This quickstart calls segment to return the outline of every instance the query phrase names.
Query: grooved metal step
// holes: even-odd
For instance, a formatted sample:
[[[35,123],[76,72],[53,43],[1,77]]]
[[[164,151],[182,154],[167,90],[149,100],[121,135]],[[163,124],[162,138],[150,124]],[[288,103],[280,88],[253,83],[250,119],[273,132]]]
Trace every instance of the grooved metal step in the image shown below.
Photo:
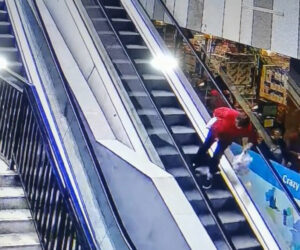
[[[39,250],[41,249],[38,237],[36,233],[19,233],[20,234],[16,233],[12,234],[0,234],[0,249],[12,249],[17,250],[15,249],[26,250]]]

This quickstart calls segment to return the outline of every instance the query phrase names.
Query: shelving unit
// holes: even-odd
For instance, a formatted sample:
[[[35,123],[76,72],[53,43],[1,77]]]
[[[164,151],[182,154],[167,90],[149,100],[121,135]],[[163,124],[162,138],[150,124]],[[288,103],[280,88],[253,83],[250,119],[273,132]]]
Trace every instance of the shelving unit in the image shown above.
[[[284,70],[279,66],[271,65],[263,65],[262,73],[261,78],[259,95],[263,98],[274,102],[280,104],[286,105],[287,99],[288,76],[288,72]]]

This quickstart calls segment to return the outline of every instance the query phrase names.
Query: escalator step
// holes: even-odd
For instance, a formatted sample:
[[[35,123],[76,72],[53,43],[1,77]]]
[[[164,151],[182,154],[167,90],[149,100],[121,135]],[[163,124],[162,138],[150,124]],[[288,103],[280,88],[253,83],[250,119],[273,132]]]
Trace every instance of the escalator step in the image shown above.
[[[3,10],[0,10],[0,21],[7,21],[8,17],[8,15],[7,11]]]
[[[2,10],[5,6],[5,1],[4,0],[0,0],[0,7]]]
[[[136,45],[132,44],[131,46],[130,44],[125,46],[129,49],[136,50],[148,50],[147,46],[143,45]]]
[[[194,129],[192,127],[184,126],[172,126],[171,129],[174,134],[192,134],[196,133]]]
[[[109,17],[112,18],[126,18],[127,14],[123,7],[121,6],[104,6]]]
[[[143,79],[146,80],[151,80],[160,81],[164,81],[165,79],[165,77],[161,75],[149,74],[143,74]]]
[[[170,107],[163,107],[165,108],[161,108],[162,113],[167,116],[168,115],[185,115],[185,113],[182,109]]]
[[[224,250],[230,250],[230,249],[225,241],[221,240],[215,240],[217,241],[213,241],[217,249]]]
[[[148,136],[149,135],[162,135],[167,134],[167,132],[165,128],[150,128],[152,129],[147,129]]]
[[[141,35],[137,32],[133,31],[119,31],[119,34],[122,36],[139,36]]]
[[[104,17],[95,17],[90,19],[93,21],[94,23],[94,21],[97,22],[105,22],[108,20]]]
[[[11,61],[13,62],[8,63],[7,67],[11,70],[15,72],[15,73],[22,74],[23,66],[24,65],[20,62],[16,61]]]
[[[121,46],[116,44],[112,45],[110,45],[111,41],[109,40],[114,39],[114,36],[112,35],[104,35],[106,36],[102,36],[101,39],[105,45],[107,51],[110,57],[115,60],[123,60],[127,57],[123,50]]]
[[[187,117],[185,113],[182,109],[174,107],[164,107],[159,109],[161,110],[161,111],[164,116],[165,123],[169,126],[176,125],[185,125],[187,121]]]
[[[99,16],[104,17],[102,12],[99,6],[97,5],[87,5],[89,6],[85,6],[86,10],[88,14],[91,19],[94,18],[98,18]]]
[[[108,20],[102,17],[99,18],[93,18],[91,19],[96,30],[99,36],[100,35],[101,35],[100,31],[101,32],[107,31],[111,31],[111,29],[108,22],[106,21]],[[111,33],[106,33],[110,35],[113,33],[109,32]],[[102,33],[102,35],[103,34],[105,33]]]
[[[136,59],[134,60],[136,64],[149,64],[149,60],[147,59]]]
[[[255,248],[260,249],[260,245],[258,241],[254,238],[246,235],[241,235],[239,236],[234,236],[232,237],[232,241],[236,249],[242,250],[255,249]]]
[[[146,92],[142,91],[131,91],[133,92],[129,92],[128,95],[131,97],[147,97],[148,96]]]
[[[207,193],[208,197],[211,201],[213,207],[216,212],[225,211],[236,211],[237,207],[233,197],[231,193],[225,189],[220,189],[220,185],[222,186],[223,184],[222,182],[221,184],[217,181],[213,180],[213,187],[209,190],[207,190]]]
[[[0,33],[6,33],[4,34],[10,33],[11,29],[11,25],[10,22],[4,21],[0,21]]]
[[[170,169],[167,171],[175,177],[190,177],[190,175],[188,171],[186,169],[182,168],[174,168]]]
[[[184,192],[186,196],[189,201],[199,201],[203,200],[203,199],[199,192],[197,191],[199,190],[194,189],[193,190],[189,190]]]
[[[148,50],[147,46],[143,45],[135,44],[130,44],[126,45],[127,49],[134,50]]]
[[[130,30],[128,31],[119,31],[120,38],[126,46],[126,44],[138,44],[142,45],[144,43],[142,38],[139,33],[135,31],[130,31]]]
[[[245,217],[240,213],[233,211],[222,211],[218,213],[219,217],[224,224],[232,223],[245,222]]]
[[[129,44],[130,45],[126,45],[128,52],[133,59],[138,58],[148,58],[150,57],[150,53],[147,47],[143,45]]]
[[[104,0],[103,3],[104,5],[115,6],[119,6],[120,4],[120,0]]]
[[[224,227],[228,234],[233,235],[239,234],[240,236],[243,232],[246,234],[248,234],[247,228],[248,229],[247,223],[245,218],[242,214],[237,211],[233,210],[235,209],[231,209],[227,211],[222,211],[218,212],[218,215],[220,219],[224,226]]]
[[[221,189],[211,189],[207,191],[207,194],[210,200],[225,199],[232,198],[232,194],[229,191]]]
[[[7,60],[12,61],[18,60],[19,56],[18,53],[18,49],[14,47],[0,47],[0,54],[6,58]]]
[[[170,146],[167,146],[163,147],[157,148],[157,151],[159,155],[164,156],[178,155],[178,153],[176,149],[174,147]]]
[[[9,34],[0,34],[0,43],[1,47],[14,47],[15,45],[15,37],[13,35]]]
[[[121,6],[103,6],[107,9],[112,10],[123,10],[125,9]]]
[[[123,48],[119,45],[118,44],[114,45],[108,45],[105,47],[109,50],[117,49],[121,49]],[[123,59],[114,59],[117,60],[125,60]]]
[[[141,75],[150,71],[156,71],[155,68],[151,67],[149,59],[142,59],[138,58],[140,59],[135,59],[133,60],[137,69],[138,73],[139,71]],[[113,62],[121,72],[128,72],[132,67],[131,62],[127,59],[114,59]],[[131,73],[127,73],[125,74],[129,74]]]
[[[183,192],[187,192],[186,191],[195,189],[195,186],[193,178],[190,176],[178,176],[180,177],[175,177],[176,180],[179,185],[183,191]]]
[[[210,214],[206,213],[208,214],[202,214],[198,215],[199,218],[201,222],[211,237],[211,238],[218,249],[223,250],[229,250],[228,246],[224,240],[223,240],[218,228],[213,218]]]
[[[172,105],[173,106],[177,107],[176,97],[174,93],[170,91],[166,90],[152,90],[151,93],[155,100],[154,100],[158,108],[159,108]]]
[[[99,30],[101,31],[97,31],[97,33],[99,36],[106,35],[114,35],[113,31],[107,31],[103,30],[105,31]],[[114,46],[117,48],[121,48],[121,46],[116,47],[118,46]]]
[[[111,20],[114,22],[120,22],[127,23],[131,23],[133,22],[129,19],[125,18],[112,18]]]
[[[139,109],[141,110],[137,110],[138,115],[143,116],[156,116],[157,114],[156,110],[152,109]]]
[[[215,225],[215,222],[213,218],[210,214],[200,214],[199,216],[200,220],[202,223],[204,227],[212,226]]]
[[[138,78],[138,76],[134,75],[121,75],[120,79],[121,78],[123,80],[137,80]]]
[[[116,30],[134,30],[135,28],[134,24],[133,23],[130,19],[126,18],[112,18],[111,21],[112,21],[114,26]]]
[[[173,92],[161,90],[155,90],[151,91],[151,94],[155,97],[175,97],[175,94]]]
[[[169,137],[169,134],[165,131],[167,133],[155,134],[150,135],[151,140],[152,142],[155,147],[162,147],[166,146],[173,145],[172,139],[170,135]]]
[[[198,136],[197,136],[195,131],[192,127],[186,126],[171,126],[171,130],[174,136],[175,141],[180,145],[187,145],[193,143],[196,145],[199,143]]]
[[[197,153],[199,149],[199,145],[186,145],[182,146],[182,147],[184,154],[189,155],[193,155],[197,154]]]

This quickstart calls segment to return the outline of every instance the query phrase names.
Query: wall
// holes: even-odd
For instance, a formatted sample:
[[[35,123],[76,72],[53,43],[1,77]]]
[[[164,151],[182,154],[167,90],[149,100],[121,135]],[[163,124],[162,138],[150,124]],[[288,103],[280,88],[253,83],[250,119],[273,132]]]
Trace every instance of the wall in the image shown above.
[[[164,0],[167,6],[182,27],[214,35],[245,44],[260,48],[268,49],[291,57],[300,58],[299,20],[299,0],[188,0],[184,1],[180,0]],[[155,11],[156,17],[159,9],[153,1],[147,1],[139,0],[149,9]]]

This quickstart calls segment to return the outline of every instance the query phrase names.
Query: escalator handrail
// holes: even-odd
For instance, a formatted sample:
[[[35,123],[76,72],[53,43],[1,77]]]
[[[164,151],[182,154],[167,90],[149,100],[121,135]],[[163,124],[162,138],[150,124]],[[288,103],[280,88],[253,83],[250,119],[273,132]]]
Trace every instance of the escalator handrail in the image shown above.
[[[73,94],[70,86],[66,78],[65,80],[63,71],[59,63],[49,36],[46,30],[45,24],[43,20],[39,11],[37,11],[38,18],[41,23],[42,28],[41,29],[45,37],[47,42],[47,46],[50,48],[50,52],[55,63],[55,65],[64,84],[67,93],[67,97],[68,97],[71,103],[72,108],[76,115],[76,119],[79,125],[88,150],[97,169],[98,175],[99,173],[100,184],[104,190],[104,194],[108,202],[108,204],[120,233],[128,249],[135,250],[136,248],[129,235],[124,225],[118,210],[114,202],[113,197],[111,193],[102,171],[94,149],[92,145],[93,143],[86,130],[85,125],[82,119],[83,116],[79,106],[76,99]],[[40,10],[37,5],[36,0],[34,0],[34,3],[36,10]]]
[[[189,174],[192,178],[198,191],[204,199],[204,201],[210,213],[221,233],[227,245],[234,249],[234,246],[232,242],[228,240],[228,237],[222,224],[221,220],[217,217],[213,211],[212,207],[212,203],[210,201],[208,197],[202,190],[191,171],[186,162],[183,156],[183,150],[178,147],[165,122],[162,117],[161,113],[157,108],[151,97],[150,98],[151,95],[143,83],[142,85],[145,91],[149,97],[151,103],[155,110],[159,115],[158,117],[164,126],[166,131],[178,153],[183,163],[183,164],[189,173]],[[98,4],[105,16],[114,33],[124,52],[128,58],[133,67],[134,70],[138,78],[141,82],[144,82],[140,74],[137,69],[135,62],[132,60],[127,51],[112,23],[107,13],[105,8],[101,2],[99,1],[101,0],[96,0]]]
[[[34,85],[30,83],[24,78],[7,68],[2,70],[13,77],[18,81],[13,82],[6,80],[5,77],[0,76],[0,78],[8,84],[22,92],[27,91],[29,97],[29,93],[32,98],[27,98],[29,102],[35,115],[38,119],[36,121],[44,136],[44,143],[48,146],[45,149],[50,159],[51,165],[53,169],[54,174],[58,182],[58,185],[62,195],[67,203],[71,203],[69,211],[76,219],[80,224],[81,229],[85,234],[85,238],[90,249],[96,249],[94,240],[92,235],[89,230],[84,218],[85,218],[84,213],[78,204],[78,196],[77,196],[69,178],[61,154],[60,150],[55,139],[50,125],[46,114],[41,102],[40,98]]]
[[[197,60],[203,67],[207,72],[210,78],[210,79],[218,90],[221,95],[226,102],[227,102],[228,106],[232,108],[232,105],[228,102],[226,98],[220,89],[217,85],[214,79],[212,74],[208,68],[198,55],[194,48],[188,39],[183,33],[181,28],[178,23],[162,0],[158,0],[161,4],[168,15],[168,18],[170,18],[174,24],[176,28],[180,33],[194,55],[197,59]],[[264,156],[263,152],[260,150],[258,146],[256,146],[256,148],[260,155],[263,160],[264,160],[268,167],[271,171],[273,175],[279,183],[283,190],[287,195],[288,198],[291,202],[298,213],[300,216],[300,210],[299,206],[293,197],[293,196],[290,191],[283,182],[273,165],[268,158]]]

